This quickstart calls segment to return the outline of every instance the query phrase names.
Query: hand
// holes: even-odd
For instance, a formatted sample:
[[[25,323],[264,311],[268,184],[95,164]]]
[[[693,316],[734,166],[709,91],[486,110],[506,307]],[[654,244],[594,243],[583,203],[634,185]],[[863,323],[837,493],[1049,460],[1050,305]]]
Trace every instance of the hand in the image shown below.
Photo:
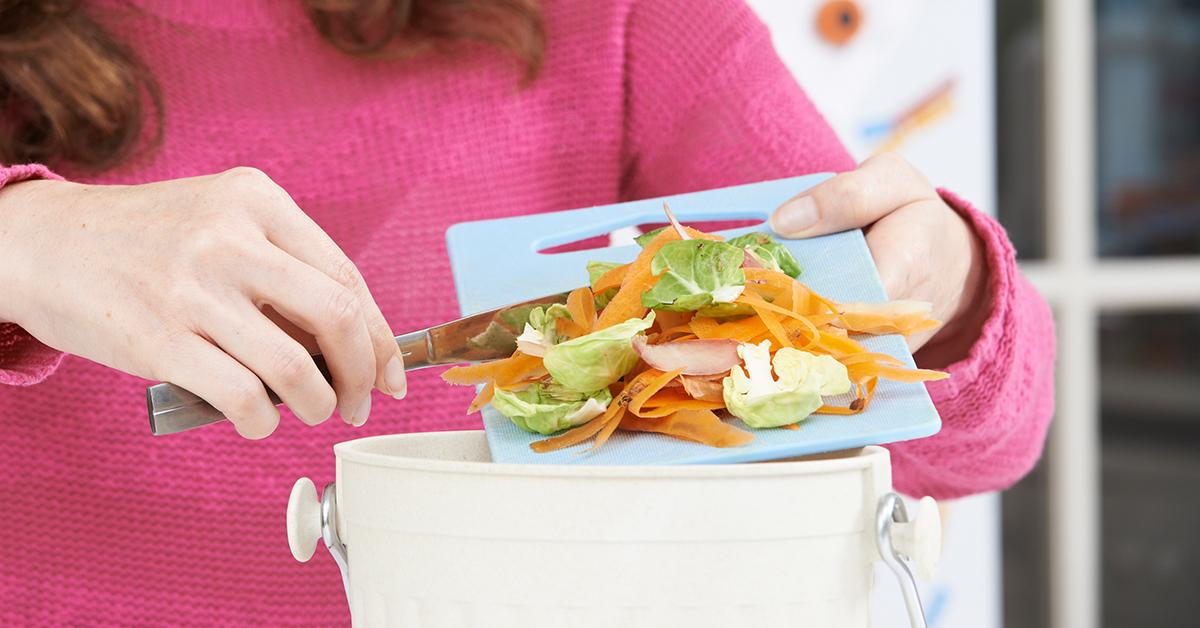
[[[896,154],[885,153],[866,160],[857,170],[837,175],[783,204],[771,217],[771,228],[785,237],[805,238],[862,227],[889,298],[932,302],[934,318],[945,322],[941,328],[912,335],[908,343],[914,351],[928,344],[923,361],[941,366],[965,357],[990,309],[984,289],[986,270],[981,244],[966,221],[943,201],[934,188],[912,165]]]
[[[220,174],[131,186],[94,186],[52,181],[29,181],[6,188],[0,195],[0,281],[5,288],[0,319],[15,322],[46,344],[141,377],[172,382],[199,395],[231,419],[239,433],[248,438],[263,438],[276,428],[280,413],[268,399],[262,382],[270,386],[304,423],[316,425],[329,417],[336,406],[343,419],[358,426],[369,416],[371,387],[400,398],[406,393],[405,372],[391,331],[355,266],[326,234],[266,174],[252,168],[236,168]],[[334,377],[332,387],[323,379],[309,355],[319,347]]]

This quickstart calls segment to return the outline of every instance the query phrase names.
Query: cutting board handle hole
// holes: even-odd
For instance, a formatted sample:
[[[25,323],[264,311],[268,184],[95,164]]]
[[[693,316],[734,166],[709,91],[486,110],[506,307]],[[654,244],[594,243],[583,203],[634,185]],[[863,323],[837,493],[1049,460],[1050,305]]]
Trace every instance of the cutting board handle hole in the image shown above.
[[[634,244],[633,237],[666,226],[665,222],[661,223],[642,223],[634,226],[621,228],[614,231],[577,239],[564,243],[558,243],[538,249],[538,253],[548,255],[630,245]],[[763,226],[765,222],[760,219],[737,219],[729,220],[685,221],[686,225],[709,233],[737,228]]]

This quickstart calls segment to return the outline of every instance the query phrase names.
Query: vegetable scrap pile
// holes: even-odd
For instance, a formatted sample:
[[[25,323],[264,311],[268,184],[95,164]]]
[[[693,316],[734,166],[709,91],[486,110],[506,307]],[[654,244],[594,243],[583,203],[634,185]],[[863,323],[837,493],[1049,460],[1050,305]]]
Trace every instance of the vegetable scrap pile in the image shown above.
[[[672,225],[640,237],[641,253],[631,264],[588,263],[590,285],[571,291],[566,304],[532,309],[511,358],[449,369],[442,376],[450,384],[483,386],[467,412],[475,412],[487,403],[523,430],[550,436],[531,445],[536,452],[549,452],[593,440],[593,449],[602,446],[617,429],[659,433],[716,447],[734,447],[750,442],[754,435],[722,419],[732,415],[751,428],[796,428],[810,414],[856,415],[868,406],[880,377],[905,383],[944,379],[947,373],[909,368],[891,355],[868,352],[855,338],[865,335],[908,334],[937,327],[929,304],[901,300],[883,304],[836,303],[817,294],[798,281],[802,269],[788,250],[763,232],[727,239],[681,226],[671,217]],[[849,406],[830,405],[824,398],[854,392]]]

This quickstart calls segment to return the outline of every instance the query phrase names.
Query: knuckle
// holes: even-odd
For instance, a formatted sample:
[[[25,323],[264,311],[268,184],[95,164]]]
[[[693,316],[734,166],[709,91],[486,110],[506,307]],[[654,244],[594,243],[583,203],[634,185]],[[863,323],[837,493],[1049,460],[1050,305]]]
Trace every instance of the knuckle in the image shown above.
[[[309,372],[315,368],[312,357],[297,346],[284,346],[277,350],[270,366],[276,378],[284,385],[296,385],[302,383]]]
[[[238,186],[244,186],[250,188],[256,188],[268,185],[273,185],[273,182],[267,174],[258,168],[250,166],[237,166],[223,172],[221,176],[225,180],[227,184]]]
[[[201,282],[189,277],[180,279],[164,290],[161,296],[162,303],[159,307],[159,315],[170,328],[164,331],[165,337],[158,340],[165,345],[171,344],[171,351],[196,353],[197,349],[196,345],[198,336],[205,342],[205,330],[211,330],[221,325],[227,320],[228,314]]]
[[[358,301],[355,295],[344,287],[332,291],[327,299],[324,312],[325,320],[334,328],[340,331],[349,329],[358,321],[361,315]]]
[[[343,257],[340,261],[336,262],[333,272],[333,278],[341,285],[352,291],[360,287],[362,283],[362,277],[358,270],[352,261]]]
[[[864,162],[864,166],[868,165],[882,177],[887,179],[891,184],[907,184],[921,190],[920,197],[937,196],[932,186],[922,172],[900,153],[894,152],[885,152],[874,156],[866,162]]]
[[[908,167],[908,161],[901,155],[894,151],[887,151],[875,155],[865,161],[863,165],[876,165],[888,167]]]
[[[175,265],[179,271],[190,273],[200,269],[210,268],[237,256],[243,256],[248,253],[246,239],[235,235],[234,230],[215,226],[210,226],[206,228],[195,230],[180,247],[179,256],[185,263]]]
[[[260,383],[249,377],[233,377],[224,386],[223,410],[231,417],[236,417],[240,420],[246,421],[255,419],[261,404],[264,392]]]
[[[253,201],[245,205],[245,209],[252,212],[259,209],[274,210],[280,205],[286,205],[284,199],[290,199],[280,186],[265,173],[257,168],[246,166],[240,166],[229,170],[222,174],[225,183],[237,194]]]
[[[867,201],[867,192],[864,181],[858,176],[853,176],[858,173],[847,173],[838,176],[831,180],[830,192],[835,196],[839,205],[856,209],[861,208]]]
[[[163,330],[158,341],[162,354],[172,356],[178,356],[185,361],[192,352],[191,346],[191,341],[193,334],[189,331],[181,327],[172,326]]]

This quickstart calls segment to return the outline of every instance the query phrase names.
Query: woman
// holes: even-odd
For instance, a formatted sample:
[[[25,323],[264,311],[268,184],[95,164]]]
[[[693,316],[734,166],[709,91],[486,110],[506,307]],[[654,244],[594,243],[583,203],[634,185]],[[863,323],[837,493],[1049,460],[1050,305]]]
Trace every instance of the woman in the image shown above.
[[[792,238],[868,226],[870,244],[891,297],[930,300],[946,326],[931,337],[913,339],[922,366],[950,369],[952,378],[929,386],[945,423],[939,436],[892,446],[896,486],[909,493],[949,497],[1010,486],[1037,461],[1052,405],[1052,322],[1046,306],[1016,271],[1011,248],[998,226],[891,155],[856,166],[773,53],[766,30],[740,0],[559,0],[284,0],[275,1],[89,0],[79,7],[33,1],[0,3],[0,78],[5,86],[0,181],[0,476],[6,488],[6,544],[0,562],[0,622],[9,625],[48,623],[335,623],[347,620],[334,567],[300,567],[287,554],[282,514],[290,481],[302,474],[330,481],[333,442],[376,433],[475,428],[479,418],[462,414],[471,392],[439,384],[436,371],[413,374],[407,384],[391,335],[455,317],[443,231],[454,222],[578,207],[824,171],[844,173],[779,208],[772,225]],[[234,422],[155,440],[146,433],[141,378],[172,381],[207,398]],[[337,385],[326,386],[305,352],[320,348],[328,357]],[[280,393],[289,409],[281,420],[259,380]]]

